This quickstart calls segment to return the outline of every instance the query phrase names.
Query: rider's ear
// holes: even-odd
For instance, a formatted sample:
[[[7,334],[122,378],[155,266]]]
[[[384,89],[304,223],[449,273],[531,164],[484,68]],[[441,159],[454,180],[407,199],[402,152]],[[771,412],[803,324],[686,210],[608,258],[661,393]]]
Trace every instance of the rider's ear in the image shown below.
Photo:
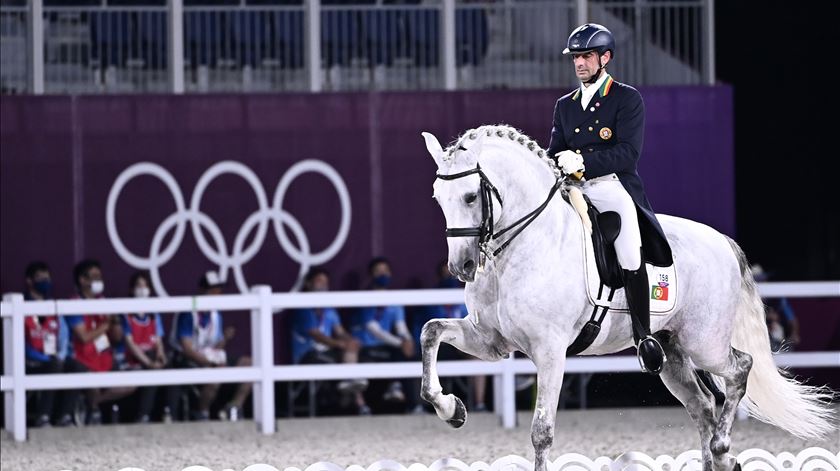
[[[436,137],[432,134],[428,132],[421,132],[422,136],[424,137],[427,149],[435,161],[439,168],[440,167],[444,153],[441,145]]]

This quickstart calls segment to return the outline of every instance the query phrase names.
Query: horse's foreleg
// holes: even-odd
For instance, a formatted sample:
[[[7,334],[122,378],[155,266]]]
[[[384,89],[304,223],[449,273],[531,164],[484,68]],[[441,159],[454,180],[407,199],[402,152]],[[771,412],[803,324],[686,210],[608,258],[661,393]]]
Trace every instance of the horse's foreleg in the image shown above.
[[[531,438],[535,451],[535,460],[534,471],[546,471],[548,464],[548,455],[553,442],[557,408],[564,374],[565,362],[565,349],[554,351],[547,355],[534,356],[534,360],[537,367],[537,397],[531,430]]]
[[[496,351],[490,344],[487,339],[493,337],[483,335],[468,317],[464,319],[432,319],[424,325],[421,335],[421,343],[423,371],[421,393],[422,398],[434,406],[438,416],[455,428],[462,426],[466,420],[466,410],[462,401],[452,394],[443,394],[436,367],[438,350],[441,342],[446,342],[466,353],[484,360],[495,361],[502,358],[501,352]]]

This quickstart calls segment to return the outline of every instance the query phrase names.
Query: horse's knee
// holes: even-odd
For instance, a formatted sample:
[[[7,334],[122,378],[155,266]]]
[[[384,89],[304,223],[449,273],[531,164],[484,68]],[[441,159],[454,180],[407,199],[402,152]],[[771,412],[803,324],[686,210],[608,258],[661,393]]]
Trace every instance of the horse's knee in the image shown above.
[[[531,439],[535,450],[542,450],[553,446],[554,430],[553,424],[548,423],[548,421],[540,419],[536,419],[532,425],[531,434]]]
[[[438,340],[445,327],[442,321],[438,319],[432,319],[424,324],[420,335],[421,346],[425,348],[429,346]]]
[[[715,434],[712,439],[710,443],[710,449],[715,456],[723,455],[729,452],[731,445],[731,437],[727,434]]]

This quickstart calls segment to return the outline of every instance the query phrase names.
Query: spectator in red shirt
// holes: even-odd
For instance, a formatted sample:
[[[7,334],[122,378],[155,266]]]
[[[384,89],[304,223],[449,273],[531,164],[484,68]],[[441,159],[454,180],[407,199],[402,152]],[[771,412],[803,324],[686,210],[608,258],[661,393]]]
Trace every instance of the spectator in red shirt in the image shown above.
[[[65,369],[64,362],[68,352],[68,331],[64,320],[55,314],[46,316],[26,316],[24,322],[26,374],[38,374],[61,373]],[[25,280],[26,288],[24,294],[25,300],[40,301],[53,299],[53,287],[50,270],[45,262],[35,261],[28,265],[25,272]],[[50,425],[54,406],[55,390],[37,391],[35,402],[35,418],[33,426],[38,427]],[[56,425],[61,426],[71,425],[73,408],[78,397],[78,391],[67,391],[63,395]]]
[[[121,317],[126,353],[126,365],[128,369],[161,369],[166,367],[167,361],[163,346],[164,331],[159,313],[130,313]],[[136,272],[131,276],[129,286],[132,296],[136,298],[147,298],[153,295],[149,276],[147,272]],[[157,388],[152,386],[141,388],[137,417],[137,421],[142,423],[149,422],[151,410],[153,406]]]
[[[67,316],[66,321],[71,333],[73,358],[77,364],[77,369],[83,371],[100,372],[111,371],[114,365],[111,344],[114,337],[117,333],[119,324],[117,317],[102,315],[82,315]],[[74,267],[74,279],[78,294],[75,298],[88,299],[104,298],[104,284],[101,266],[97,260],[88,259],[80,262]],[[87,391],[89,410],[86,423],[93,424],[101,423],[100,403],[114,401],[127,396],[135,391],[134,386],[101,390],[97,388]]]

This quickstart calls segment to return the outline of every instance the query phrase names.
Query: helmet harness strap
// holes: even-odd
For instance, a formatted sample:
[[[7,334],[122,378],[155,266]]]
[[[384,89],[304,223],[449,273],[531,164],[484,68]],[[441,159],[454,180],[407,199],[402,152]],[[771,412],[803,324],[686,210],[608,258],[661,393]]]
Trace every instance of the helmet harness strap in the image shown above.
[[[602,56],[601,52],[596,50],[595,52],[599,55],[598,56],[599,67],[594,75],[593,73],[591,78],[585,82],[582,82],[586,85],[591,85],[597,82],[601,75],[601,73],[605,66],[602,62]]]

